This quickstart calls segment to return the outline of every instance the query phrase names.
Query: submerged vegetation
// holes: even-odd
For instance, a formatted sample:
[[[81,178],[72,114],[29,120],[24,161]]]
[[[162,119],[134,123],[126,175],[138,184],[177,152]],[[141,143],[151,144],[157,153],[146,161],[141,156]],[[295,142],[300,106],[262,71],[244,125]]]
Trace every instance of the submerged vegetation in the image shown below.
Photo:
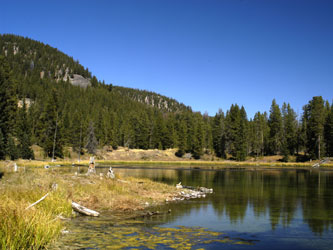
[[[83,205],[97,210],[130,211],[142,210],[148,205],[159,204],[174,194],[176,188],[160,183],[156,183],[146,179],[125,178],[109,179],[99,176],[88,176],[79,173],[76,175],[69,173],[65,173],[56,168],[46,169],[36,168],[30,169],[21,169],[16,173],[6,171],[0,181],[0,229],[0,244],[3,249],[38,249],[44,247],[57,237],[60,233],[63,227],[63,223],[60,218],[72,216],[71,200],[73,200]],[[46,199],[29,209],[25,209],[31,204],[41,198],[45,193],[49,193]],[[54,189],[56,183],[58,188]]]
[[[212,244],[226,244],[249,245],[255,245],[256,240],[234,239],[229,237],[223,233],[211,231],[201,227],[188,227],[180,226],[177,228],[151,227],[153,228],[143,227],[139,225],[129,222],[124,224],[118,225],[108,228],[107,233],[103,232],[103,242],[100,241],[100,232],[98,231],[93,234],[97,237],[89,237],[89,240],[85,240],[80,238],[78,243],[77,236],[80,237],[80,229],[72,228],[76,231],[72,235],[66,236],[64,240],[61,244],[66,245],[66,242],[77,242],[77,247],[94,248],[97,244],[100,248],[115,249],[125,249],[129,248],[138,249],[142,248],[147,249],[169,248],[182,250],[199,249],[205,249],[206,246]],[[54,248],[61,249],[61,245],[56,243]]]

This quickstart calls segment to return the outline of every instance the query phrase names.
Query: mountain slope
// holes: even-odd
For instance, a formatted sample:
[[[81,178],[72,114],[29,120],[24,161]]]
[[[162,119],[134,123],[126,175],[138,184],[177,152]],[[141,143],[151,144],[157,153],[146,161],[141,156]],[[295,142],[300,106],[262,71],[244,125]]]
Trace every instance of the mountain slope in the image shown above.
[[[166,148],[181,147],[188,151],[194,150],[194,143],[199,142],[194,137],[202,133],[203,126],[198,127],[204,120],[199,113],[195,114],[189,108],[173,99],[151,92],[115,86],[107,85],[100,81],[77,61],[54,48],[34,40],[13,35],[0,35],[0,50],[1,54],[11,70],[11,75],[20,107],[28,104],[27,120],[29,124],[29,135],[31,142],[37,144],[43,148],[46,155],[50,156],[54,155],[62,157],[65,153],[64,146],[71,146],[76,150],[82,148],[95,138],[88,137],[88,133],[93,133],[99,146],[107,145],[146,149],[151,148]],[[201,137],[199,147],[202,151],[204,141]],[[54,138],[56,136],[55,151],[53,153]],[[11,134],[19,133],[15,127]],[[76,78],[82,84],[75,84]],[[196,131],[197,126],[201,131]]]
[[[1,54],[7,58],[18,79],[23,80],[29,78],[34,78],[34,80],[46,78],[57,82],[62,81],[69,81],[72,85],[84,87],[85,88],[89,86],[97,87],[98,85],[102,85],[107,89],[113,89],[121,95],[128,97],[133,100],[152,106],[165,111],[174,112],[189,109],[189,108],[173,99],[148,91],[143,91],[136,89],[132,89],[123,87],[111,86],[106,85],[99,81],[89,72],[88,68],[84,68],[79,62],[68,56],[57,49],[40,42],[14,35],[4,34],[6,35],[0,35],[0,44]]]

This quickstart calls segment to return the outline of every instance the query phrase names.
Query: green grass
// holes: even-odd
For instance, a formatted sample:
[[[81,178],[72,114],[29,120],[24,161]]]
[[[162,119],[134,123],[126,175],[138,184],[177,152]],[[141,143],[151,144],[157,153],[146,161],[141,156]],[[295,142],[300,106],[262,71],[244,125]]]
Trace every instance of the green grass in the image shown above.
[[[151,166],[153,165],[166,166],[174,168],[191,168],[193,167],[203,169],[217,169],[235,167],[256,167],[275,168],[279,167],[288,168],[310,168],[317,161],[311,162],[292,162],[264,161],[243,161],[245,162],[231,161],[224,160],[218,161],[191,160],[169,161],[133,160],[97,160],[96,163],[100,165],[132,165]],[[35,167],[43,167],[46,165],[54,166],[57,165],[65,165],[70,166],[73,162],[78,163],[74,161],[60,161],[56,162],[38,161],[19,160],[17,162],[18,166]],[[333,168],[333,163],[328,163],[320,165],[323,168]],[[80,162],[81,165],[89,166],[89,161],[85,160]]]
[[[176,188],[163,184],[153,182],[147,179],[125,178],[108,179],[104,177],[97,176],[75,175],[72,173],[63,173],[60,168],[48,169],[35,167],[31,168],[21,169],[16,173],[7,170],[0,181],[0,249],[39,249],[47,247],[47,245],[58,237],[64,225],[59,219],[59,215],[66,217],[72,217],[71,201],[79,202],[82,205],[100,212],[104,210],[121,211],[132,211],[141,210],[146,207],[146,201],[150,204],[159,204],[170,198],[176,191]],[[44,200],[28,210],[25,209],[47,193],[50,193]],[[51,189],[54,183],[59,184],[56,190]]]
[[[149,166],[154,165],[161,165],[161,166],[165,165],[174,166],[177,168],[177,166],[184,167],[189,167],[193,166],[202,169],[215,169],[233,167],[272,167],[274,168],[279,167],[288,168],[303,167],[308,168],[313,166],[314,162],[306,162],[302,163],[296,162],[252,162],[246,161],[242,162],[232,161],[106,161],[98,160],[97,163],[101,165],[110,165],[114,164],[119,165],[145,165]],[[322,163],[321,167],[329,168],[333,168],[333,163],[323,164]]]

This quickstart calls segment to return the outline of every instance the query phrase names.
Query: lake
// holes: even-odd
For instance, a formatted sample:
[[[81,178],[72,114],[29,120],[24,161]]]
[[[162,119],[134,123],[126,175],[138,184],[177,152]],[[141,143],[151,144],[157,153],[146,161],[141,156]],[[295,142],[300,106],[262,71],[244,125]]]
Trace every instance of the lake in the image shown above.
[[[61,237],[54,247],[61,249],[117,249],[121,248],[126,249],[271,249],[333,249],[333,172],[329,171],[309,170],[262,170],[226,169],[217,171],[155,168],[157,169],[114,167],[115,176],[131,176],[147,178],[173,185],[180,182],[184,185],[193,186],[201,186],[214,189],[214,193],[202,198],[169,203],[163,206],[151,208],[151,211],[160,211],[159,215],[149,217],[129,218],[125,220],[120,220],[119,215],[104,213],[100,218],[77,217],[70,222],[67,228],[69,232]],[[108,168],[99,168],[99,172],[106,172]]]

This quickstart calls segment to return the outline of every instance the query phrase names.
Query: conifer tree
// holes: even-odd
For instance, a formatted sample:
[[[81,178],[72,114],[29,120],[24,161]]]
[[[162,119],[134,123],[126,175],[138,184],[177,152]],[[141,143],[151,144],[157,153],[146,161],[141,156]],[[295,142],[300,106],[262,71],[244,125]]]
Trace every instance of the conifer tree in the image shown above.
[[[262,114],[259,112],[257,112],[254,117],[253,121],[252,122],[253,130],[252,145],[254,154],[258,157],[259,156],[263,156],[265,152],[267,137],[268,129],[266,113]]]
[[[37,128],[37,135],[39,138],[39,144],[44,150],[46,156],[51,157],[58,157],[63,158],[63,153],[62,128],[60,113],[58,102],[58,95],[57,90],[53,88],[44,101],[45,105],[44,105],[38,121]]]
[[[9,138],[8,136],[8,139],[6,147],[6,152],[8,156],[9,156],[11,160],[14,160],[19,158],[19,154],[17,146],[15,144],[14,139],[11,135]]]
[[[94,126],[93,122],[90,122],[89,124],[87,136],[87,141],[86,146],[85,146],[89,154],[96,154],[97,147],[98,143],[96,139],[94,130]]]
[[[15,145],[12,136],[13,136],[15,120],[16,116],[17,104],[17,99],[15,93],[15,89],[13,77],[12,77],[9,65],[6,59],[2,56],[0,56],[0,115],[0,129],[2,134],[3,142],[6,146],[0,150],[4,150],[4,148],[10,149],[10,152],[14,152]],[[0,152],[0,156],[9,154],[8,150]]]
[[[296,149],[297,137],[297,125],[296,114],[289,104],[283,103],[282,110],[283,124],[283,128],[282,149],[282,153],[284,157],[283,161],[288,161],[289,154],[290,155],[294,155]]]
[[[187,147],[186,144],[187,133],[185,121],[183,120],[182,119],[179,123],[178,134],[178,151],[176,152],[176,156],[178,157],[182,157],[185,153]]]
[[[327,156],[333,157],[333,102],[328,113],[326,119],[324,131],[325,133],[325,138],[326,152]]]
[[[1,129],[0,130],[0,160],[4,160],[6,156],[6,145],[4,136]]]
[[[283,126],[281,112],[279,107],[276,103],[275,99],[273,99],[270,111],[270,115],[268,120],[269,130],[270,128],[269,139],[269,154],[277,154],[281,152]]]
[[[312,99],[304,108],[304,113],[303,115],[307,125],[306,127],[307,143],[306,148],[307,146],[307,151],[310,157],[316,159],[320,159],[322,155],[324,155],[325,148],[324,147],[324,136],[323,138],[324,132],[325,114],[324,101],[321,96],[317,96],[312,98]]]
[[[236,104],[232,104],[226,115],[226,128],[227,148],[228,152],[235,158],[236,158],[238,147],[237,149],[237,145],[239,138],[238,139],[239,134],[239,130],[241,122],[240,110],[238,105]]]
[[[27,159],[34,159],[34,155],[32,150],[31,147],[32,143],[31,142],[31,130],[27,114],[26,100],[24,98],[23,100],[23,104],[22,108],[19,109],[17,118],[16,127],[16,136],[18,140],[18,154],[20,158]]]
[[[225,120],[223,111],[220,109],[213,119],[212,125],[212,127],[213,147],[216,155],[218,157],[226,158],[225,149],[226,151],[225,145],[226,147],[225,127]]]
[[[201,115],[197,113],[195,116],[195,121],[194,134],[192,147],[191,152],[194,158],[199,160],[203,153],[203,147],[204,137],[203,124],[202,117]]]
[[[247,153],[247,138],[248,134],[247,129],[248,129],[247,124],[247,117],[246,112],[244,107],[242,106],[239,113],[239,127],[237,132],[236,133],[236,141],[235,145],[236,151],[236,160],[240,161],[244,161],[246,159]]]

